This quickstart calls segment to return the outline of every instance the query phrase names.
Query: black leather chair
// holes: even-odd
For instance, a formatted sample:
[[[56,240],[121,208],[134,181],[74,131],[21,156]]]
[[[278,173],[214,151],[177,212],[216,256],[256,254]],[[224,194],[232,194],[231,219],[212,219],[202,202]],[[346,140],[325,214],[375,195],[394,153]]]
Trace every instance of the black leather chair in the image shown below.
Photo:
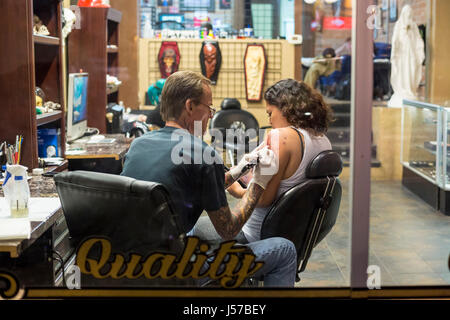
[[[301,281],[298,274],[304,271],[313,249],[331,230],[337,220],[342,192],[342,188],[338,177],[342,170],[342,160],[339,154],[331,150],[322,152],[313,159],[306,169],[307,180],[285,192],[272,206],[264,220],[261,229],[261,239],[273,237],[283,237],[292,241],[296,245],[298,265],[297,281]]]
[[[85,171],[72,171],[57,174],[54,178],[71,238],[71,244],[75,249],[86,239],[92,237],[107,237],[111,242],[113,253],[120,253],[127,256],[131,253],[141,254],[144,258],[154,252],[163,252],[180,255],[184,248],[184,234],[181,230],[177,215],[172,208],[169,193],[163,185],[157,183],[142,181],[118,175]],[[98,279],[81,273],[81,287],[112,286],[192,285],[192,281],[149,279],[143,277],[136,279]],[[94,250],[89,252],[93,257],[98,259],[100,252]]]
[[[211,142],[213,146],[222,150],[226,150],[231,161],[232,161],[231,166],[235,165],[236,161],[239,161],[238,156],[249,152],[258,145],[260,140],[259,133],[260,128],[257,120],[251,113],[241,109],[241,105],[238,99],[232,98],[225,98],[221,104],[221,108],[212,118],[209,125],[209,132],[211,136]],[[230,130],[227,136],[227,129],[231,129],[234,134],[230,135]]]

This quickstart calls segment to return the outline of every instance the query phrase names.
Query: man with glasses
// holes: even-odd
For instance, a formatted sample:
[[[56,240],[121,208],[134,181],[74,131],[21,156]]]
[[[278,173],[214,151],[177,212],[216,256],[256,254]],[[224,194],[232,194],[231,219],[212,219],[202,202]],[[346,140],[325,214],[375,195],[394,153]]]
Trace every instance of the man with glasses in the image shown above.
[[[210,117],[212,118],[216,112],[216,109],[206,104],[200,102],[200,104],[201,104],[209,108],[210,112]]]
[[[277,168],[276,160],[271,150],[265,149],[265,156],[273,161],[261,162],[254,167],[253,178],[248,187],[249,191],[233,210],[228,205],[225,189],[249,171],[249,161],[257,157],[256,153],[243,158],[237,166],[225,174],[222,160],[215,150],[199,138],[207,129],[208,120],[212,117],[215,111],[212,107],[212,95],[209,80],[202,75],[189,71],[179,71],[168,77],[161,94],[161,114],[167,125],[159,130],[150,132],[134,140],[126,156],[122,175],[137,179],[161,183],[168,189],[177,212],[181,219],[183,231],[189,233],[205,209],[219,235],[225,240],[230,240],[235,238],[253,211],[260,197]],[[256,272],[255,276],[264,276],[264,286],[275,286],[290,287],[294,286],[297,267],[296,250],[292,242],[283,238],[270,238],[248,244],[256,256],[256,261],[264,262],[263,267]]]

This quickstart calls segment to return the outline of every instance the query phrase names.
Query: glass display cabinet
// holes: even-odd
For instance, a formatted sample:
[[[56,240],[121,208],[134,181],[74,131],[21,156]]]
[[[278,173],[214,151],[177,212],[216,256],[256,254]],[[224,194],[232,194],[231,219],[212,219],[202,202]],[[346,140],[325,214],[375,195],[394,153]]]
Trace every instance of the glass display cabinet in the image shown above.
[[[442,121],[443,125],[442,136],[442,154],[441,171],[442,175],[441,184],[442,188],[447,191],[450,191],[450,180],[449,176],[450,172],[450,104],[447,103],[442,106]]]
[[[450,108],[446,108],[446,104],[438,104],[422,101],[404,100],[402,111],[402,141],[401,160],[403,168],[402,184],[436,209],[450,216],[450,180],[448,176],[450,172],[450,161],[449,157],[450,145],[449,130],[448,121],[450,121]]]

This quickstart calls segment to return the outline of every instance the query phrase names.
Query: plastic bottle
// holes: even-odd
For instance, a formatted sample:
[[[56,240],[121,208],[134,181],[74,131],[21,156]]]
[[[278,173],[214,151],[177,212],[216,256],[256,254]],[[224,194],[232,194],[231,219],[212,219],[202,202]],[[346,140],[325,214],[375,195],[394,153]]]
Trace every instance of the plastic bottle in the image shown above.
[[[29,211],[28,207],[29,201],[29,189],[27,181],[25,180],[23,176],[14,176],[14,192],[11,196],[10,202],[10,206],[11,214],[12,218],[25,218],[29,216]]]
[[[253,36],[253,27],[252,29],[250,25],[247,25],[246,29],[245,27],[244,29],[244,33],[245,37],[249,38]]]
[[[151,23],[150,18],[151,17],[147,16],[145,22],[143,32],[143,38],[152,38],[153,36],[153,31]]]
[[[28,217],[29,213],[29,203],[30,193],[27,178],[27,168],[23,166],[19,165],[7,165],[7,172],[5,180],[2,186],[4,194],[10,209],[11,216],[14,218],[23,218]]]

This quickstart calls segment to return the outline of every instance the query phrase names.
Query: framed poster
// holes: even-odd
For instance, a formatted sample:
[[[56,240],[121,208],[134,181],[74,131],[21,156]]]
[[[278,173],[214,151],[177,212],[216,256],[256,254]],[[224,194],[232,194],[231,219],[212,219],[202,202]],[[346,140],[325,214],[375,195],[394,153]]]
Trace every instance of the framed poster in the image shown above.
[[[398,17],[397,18],[398,14],[397,5],[397,0],[390,0],[389,11],[389,21],[392,22],[396,22]]]
[[[219,1],[220,5],[219,6],[221,10],[231,9],[231,0],[221,0]]]
[[[179,5],[180,11],[192,11],[201,10],[214,11],[215,9],[215,0],[179,0]]]
[[[267,64],[267,60],[264,46],[261,44],[248,44],[245,52],[244,61],[245,80],[246,96],[247,101],[260,101],[262,97],[263,86],[265,78],[265,72]]]

